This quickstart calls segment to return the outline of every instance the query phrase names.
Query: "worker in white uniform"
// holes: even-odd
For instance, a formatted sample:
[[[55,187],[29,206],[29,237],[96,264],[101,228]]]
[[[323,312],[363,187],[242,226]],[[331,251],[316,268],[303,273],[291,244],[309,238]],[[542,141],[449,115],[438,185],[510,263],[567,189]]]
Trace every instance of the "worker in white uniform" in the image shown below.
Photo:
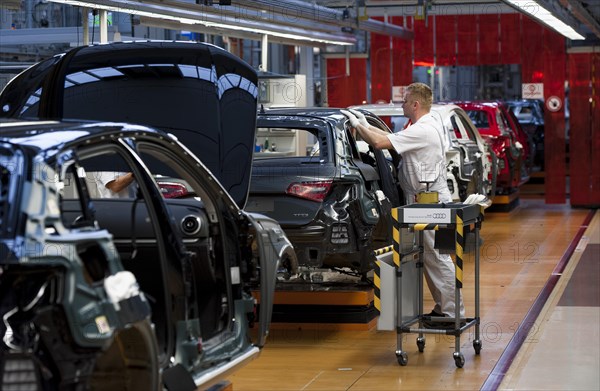
[[[432,90],[424,83],[413,83],[406,88],[402,106],[405,116],[409,118],[412,124],[400,132],[391,134],[368,124],[363,114],[355,110],[341,112],[349,119],[350,125],[358,131],[363,140],[376,149],[395,149],[402,157],[401,173],[398,179],[406,197],[407,204],[415,203],[417,194],[427,190],[427,182],[429,182],[429,190],[439,192],[439,202],[452,202],[451,194],[447,186],[445,152],[448,146],[444,144],[443,125],[430,114],[432,102]],[[435,304],[432,312],[425,315],[455,317],[455,266],[449,254],[441,254],[434,247],[435,231],[427,230],[423,232],[424,241],[423,245],[424,249],[423,259],[425,267],[424,274]],[[460,315],[462,319],[465,313],[461,294]],[[425,327],[437,327],[426,322]]]

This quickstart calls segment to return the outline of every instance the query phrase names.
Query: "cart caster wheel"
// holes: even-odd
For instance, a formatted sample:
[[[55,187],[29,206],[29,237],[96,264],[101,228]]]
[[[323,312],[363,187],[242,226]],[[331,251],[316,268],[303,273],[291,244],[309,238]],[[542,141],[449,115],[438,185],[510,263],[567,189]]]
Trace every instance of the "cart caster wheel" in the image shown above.
[[[479,355],[481,351],[482,346],[482,342],[479,340],[474,340],[473,342],[473,346],[476,354]]]
[[[418,337],[416,341],[419,352],[423,352],[425,347],[425,338],[423,337]]]
[[[408,357],[406,352],[399,352],[401,353],[396,353],[398,363],[402,366],[406,366],[408,362]]]
[[[453,355],[455,362],[456,367],[461,368],[463,368],[465,361],[463,354],[459,352],[455,352]]]

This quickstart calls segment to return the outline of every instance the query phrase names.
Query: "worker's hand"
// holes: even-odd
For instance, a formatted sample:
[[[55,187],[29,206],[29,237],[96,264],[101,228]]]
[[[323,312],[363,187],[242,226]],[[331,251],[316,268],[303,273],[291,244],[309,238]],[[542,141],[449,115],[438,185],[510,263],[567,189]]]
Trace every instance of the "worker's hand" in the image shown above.
[[[341,113],[347,117],[349,121],[351,126],[355,128],[360,124],[360,122],[358,118],[350,112],[346,110],[340,110]]]
[[[357,110],[353,109],[349,109],[349,111],[357,117],[360,123],[361,124],[366,127],[368,128],[369,126],[369,124],[364,114]]]

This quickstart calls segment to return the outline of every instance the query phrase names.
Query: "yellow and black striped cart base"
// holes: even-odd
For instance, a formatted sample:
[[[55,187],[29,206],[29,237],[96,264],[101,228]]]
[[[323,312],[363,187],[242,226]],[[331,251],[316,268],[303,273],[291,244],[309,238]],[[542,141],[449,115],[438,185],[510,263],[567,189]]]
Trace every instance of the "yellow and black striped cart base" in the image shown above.
[[[455,349],[453,356],[457,367],[462,368],[464,364],[464,356],[460,351],[460,336],[467,328],[475,327],[473,344],[476,354],[480,353],[482,344],[480,339],[479,256],[479,232],[483,219],[483,208],[477,205],[449,203],[447,204],[414,204],[394,209],[392,213],[395,221],[393,232],[393,256],[396,277],[395,286],[396,300],[395,317],[397,336],[397,346],[396,355],[400,365],[407,365],[409,355],[402,349],[402,338],[404,333],[418,333],[417,344],[419,352],[423,352],[425,345],[425,334],[440,334],[455,336]],[[474,234],[475,268],[475,282],[474,286],[475,306],[475,317],[460,319],[460,306],[456,304],[455,317],[436,317],[423,314],[423,246],[423,233],[428,230],[435,231],[435,247],[441,252],[453,252],[455,256],[455,302],[460,304],[461,292],[463,285],[463,259],[467,234]],[[404,285],[411,285],[410,290],[403,287],[403,270],[415,270],[414,262],[418,271],[417,283],[406,280]],[[407,248],[402,236],[409,232],[417,238],[412,248]],[[402,305],[413,302],[417,302],[412,314],[407,317],[407,311]],[[425,321],[429,327],[424,327]]]

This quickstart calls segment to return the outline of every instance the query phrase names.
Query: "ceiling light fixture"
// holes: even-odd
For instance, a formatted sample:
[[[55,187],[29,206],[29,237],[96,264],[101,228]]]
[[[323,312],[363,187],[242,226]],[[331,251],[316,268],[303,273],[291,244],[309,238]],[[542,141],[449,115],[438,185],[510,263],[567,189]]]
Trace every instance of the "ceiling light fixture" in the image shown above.
[[[572,40],[584,40],[585,38],[571,27],[556,17],[549,11],[541,5],[539,1],[538,2],[531,0],[503,0],[508,4],[539,21],[558,32],[564,36]]]

